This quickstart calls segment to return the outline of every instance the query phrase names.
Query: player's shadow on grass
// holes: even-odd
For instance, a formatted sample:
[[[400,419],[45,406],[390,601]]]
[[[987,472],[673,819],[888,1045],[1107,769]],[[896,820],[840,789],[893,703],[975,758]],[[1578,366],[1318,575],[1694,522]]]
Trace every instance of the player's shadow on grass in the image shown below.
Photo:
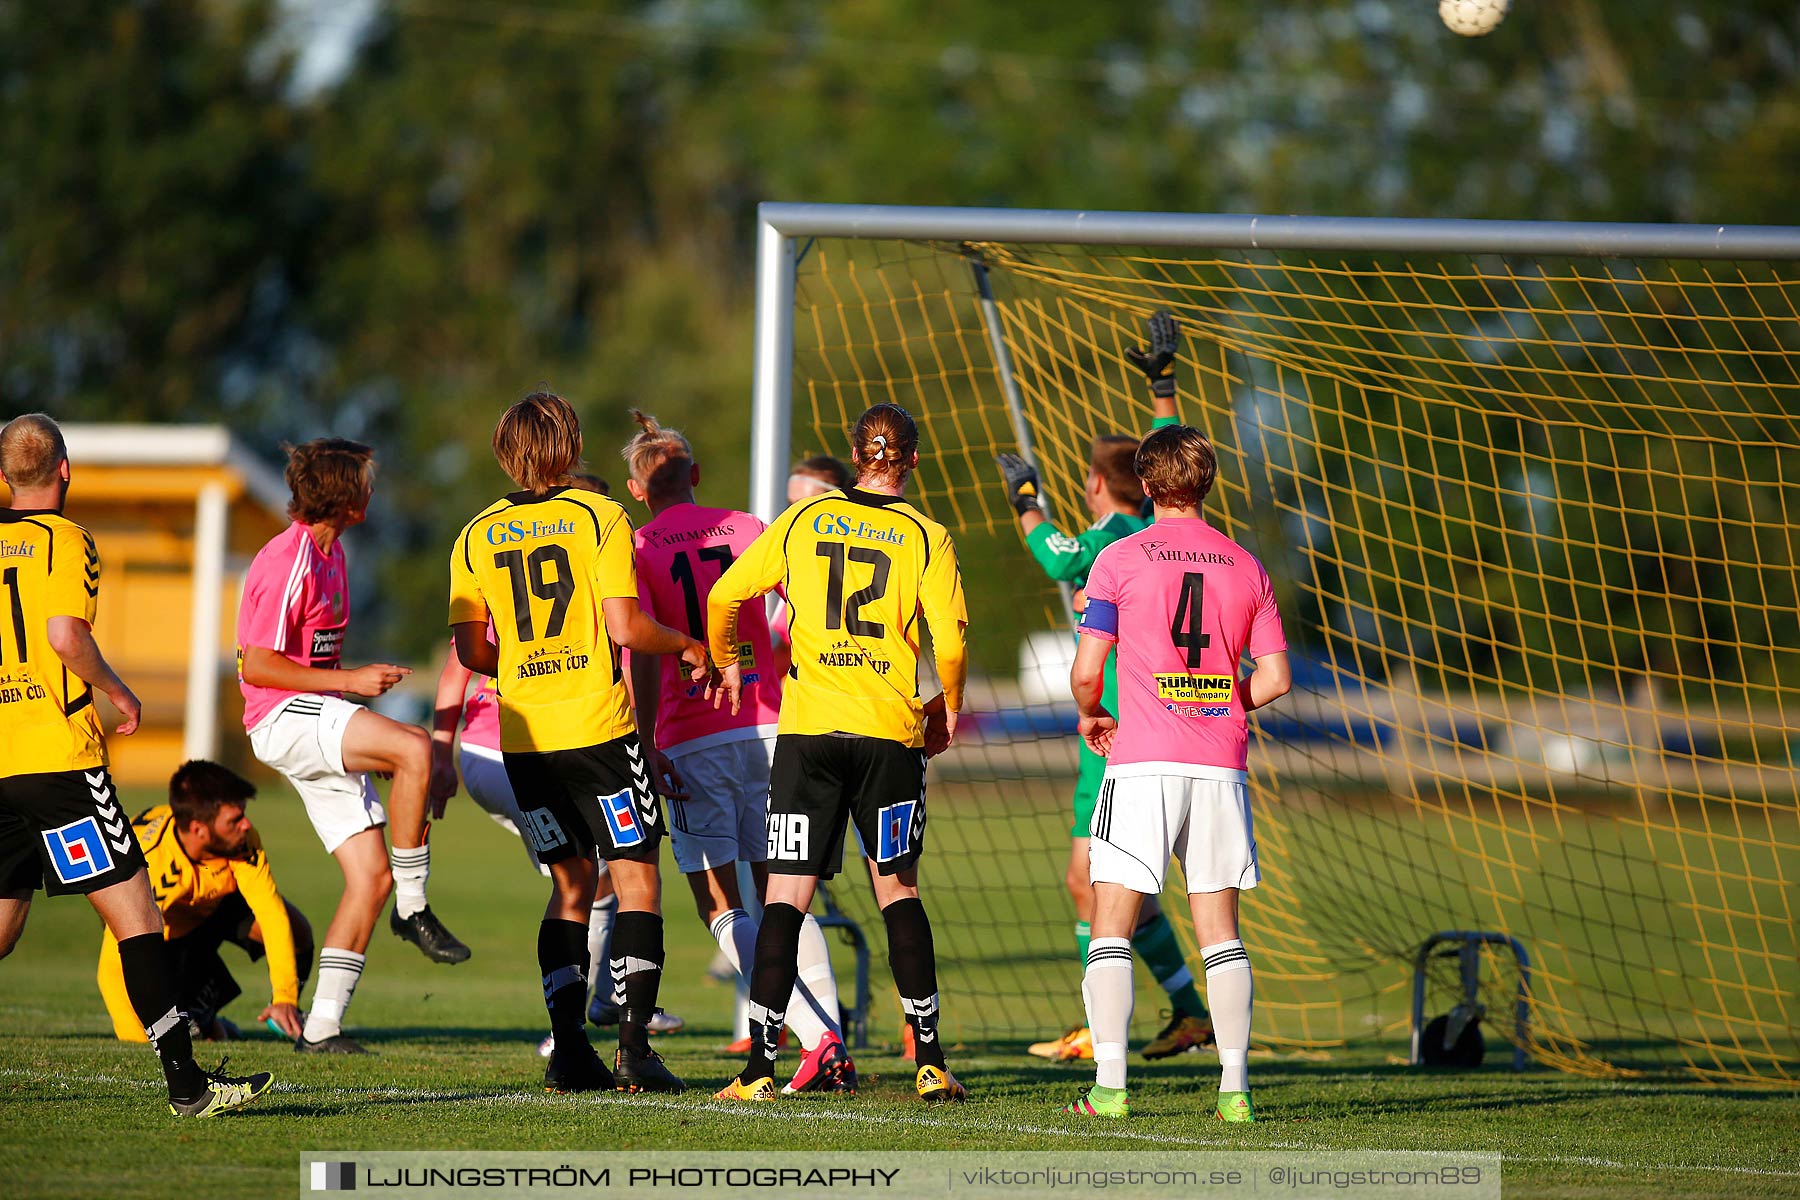
[[[507,1028],[433,1025],[429,1026],[388,1026],[377,1028],[359,1028],[354,1032],[357,1040],[371,1047],[404,1042],[454,1042],[465,1045],[471,1042],[499,1044],[514,1043],[535,1046],[544,1038],[547,1030],[542,1028]]]

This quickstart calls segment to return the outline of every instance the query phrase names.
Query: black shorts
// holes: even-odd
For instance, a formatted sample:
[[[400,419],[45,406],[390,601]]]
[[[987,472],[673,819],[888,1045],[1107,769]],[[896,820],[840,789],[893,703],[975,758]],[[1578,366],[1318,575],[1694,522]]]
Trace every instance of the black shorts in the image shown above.
[[[117,800],[108,770],[102,766],[86,771],[75,770],[0,777],[0,888],[9,891],[45,890],[48,895],[89,894],[127,880],[145,865],[144,855]]]
[[[846,825],[853,819],[865,852],[882,875],[895,875],[916,865],[923,846],[925,822],[925,757],[922,751],[891,740],[857,736],[780,734],[777,738],[772,765],[768,821],[767,869],[774,873],[832,878],[841,867]]]
[[[227,942],[241,948],[253,963],[264,959],[267,949],[260,939],[251,935],[257,920],[241,893],[233,893],[222,900],[213,913],[197,927],[167,943],[181,1007],[193,1018],[204,1023],[243,993],[219,952]],[[294,905],[284,900],[294,933],[296,967],[299,982],[303,987],[309,977],[313,947],[305,918]]]
[[[521,832],[546,866],[577,856],[656,862],[665,830],[658,797],[651,784],[648,767],[638,736],[634,733],[595,746],[543,752],[503,752],[503,762],[524,822]]]

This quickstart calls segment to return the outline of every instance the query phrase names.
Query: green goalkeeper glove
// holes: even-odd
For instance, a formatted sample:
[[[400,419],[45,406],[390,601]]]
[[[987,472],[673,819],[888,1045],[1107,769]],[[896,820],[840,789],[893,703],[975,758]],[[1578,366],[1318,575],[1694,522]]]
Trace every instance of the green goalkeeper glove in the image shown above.
[[[1180,338],[1178,323],[1167,309],[1155,312],[1148,322],[1150,344],[1147,349],[1129,348],[1124,351],[1126,359],[1145,374],[1150,383],[1153,395],[1160,397],[1173,397],[1175,393],[1175,380],[1171,366],[1179,350]]]
[[[1000,454],[997,459],[1008,493],[1009,501],[1019,515],[1040,509],[1041,484],[1036,468],[1019,456],[1012,454]]]

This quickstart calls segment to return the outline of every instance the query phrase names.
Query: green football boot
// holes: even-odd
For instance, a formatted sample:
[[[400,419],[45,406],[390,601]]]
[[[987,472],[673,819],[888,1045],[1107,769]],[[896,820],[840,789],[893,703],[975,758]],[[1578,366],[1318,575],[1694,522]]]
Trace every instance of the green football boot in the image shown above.
[[[1129,1103],[1126,1089],[1112,1089],[1095,1085],[1090,1091],[1064,1107],[1062,1111],[1067,1114],[1100,1117],[1112,1119],[1123,1119],[1129,1116]]]
[[[1219,1120],[1238,1123],[1253,1123],[1255,1118],[1249,1092],[1223,1092],[1219,1093],[1215,1116]]]
[[[224,1074],[225,1061],[221,1061],[217,1069],[205,1073],[206,1087],[198,1096],[187,1100],[169,1099],[169,1105],[172,1115],[193,1118],[208,1118],[245,1106],[266,1093],[273,1084],[273,1076],[267,1072],[260,1072],[244,1077],[229,1077]]]

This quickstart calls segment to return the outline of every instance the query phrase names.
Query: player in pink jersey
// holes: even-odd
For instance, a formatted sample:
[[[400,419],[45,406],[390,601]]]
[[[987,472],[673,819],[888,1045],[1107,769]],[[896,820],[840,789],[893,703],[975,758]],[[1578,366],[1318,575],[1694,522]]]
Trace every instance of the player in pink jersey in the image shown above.
[[[438,962],[461,962],[470,951],[437,921],[427,905],[429,740],[425,732],[344,700],[341,695],[382,696],[411,671],[385,662],[345,670],[339,663],[350,605],[342,531],[363,521],[371,497],[374,462],[369,446],[330,437],[293,447],[286,472],[293,524],[260,549],[247,574],[237,624],[239,675],[251,745],[258,758],[284,775],[300,795],[316,832],[345,875],[345,888],[322,945],[313,1003],[295,1050],[306,1052],[361,1053],[363,1048],[343,1034],[341,1023],[362,971],[370,936],[391,891],[396,893],[391,928]],[[368,777],[372,773],[391,776],[393,851],[388,854],[381,831],[389,819]]]
[[[768,789],[781,691],[765,608],[754,602],[744,607],[738,625],[738,664],[747,687],[740,708],[714,707],[701,684],[688,683],[676,660],[632,654],[632,670],[640,736],[654,729],[653,774],[668,782],[674,855],[691,887],[700,916],[742,979],[754,961],[758,924],[745,910],[736,864],[750,863],[759,893],[766,882]],[[641,431],[623,450],[630,469],[629,490],[653,515],[635,534],[640,606],[659,621],[704,640],[707,602],[713,584],[765,528],[759,519],[742,511],[698,506],[693,493],[701,475],[686,438],[633,409]],[[855,1091],[856,1071],[842,1040],[837,993],[823,931],[809,914],[801,930],[800,968],[788,1010],[788,1023],[808,1053],[785,1090]]]
[[[1091,826],[1090,871],[1096,899],[1083,991],[1095,1044],[1097,1086],[1064,1110],[1075,1114],[1126,1117],[1125,1042],[1133,1001],[1130,940],[1143,896],[1160,894],[1171,854],[1180,856],[1203,960],[1222,1073],[1216,1115],[1228,1121],[1254,1120],[1245,1073],[1252,1011],[1252,971],[1237,929],[1238,894],[1259,881],[1247,779],[1247,713],[1285,695],[1290,685],[1285,641],[1269,578],[1255,557],[1200,518],[1200,506],[1217,476],[1213,445],[1196,429],[1178,425],[1156,430],[1141,443],[1136,470],[1155,507],[1155,523],[1102,549],[1090,574],[1072,685],[1085,741],[1108,760]],[[1116,647],[1119,714],[1108,713],[1102,702],[1104,668]],[[1239,664],[1247,653],[1255,668],[1240,679]]]

